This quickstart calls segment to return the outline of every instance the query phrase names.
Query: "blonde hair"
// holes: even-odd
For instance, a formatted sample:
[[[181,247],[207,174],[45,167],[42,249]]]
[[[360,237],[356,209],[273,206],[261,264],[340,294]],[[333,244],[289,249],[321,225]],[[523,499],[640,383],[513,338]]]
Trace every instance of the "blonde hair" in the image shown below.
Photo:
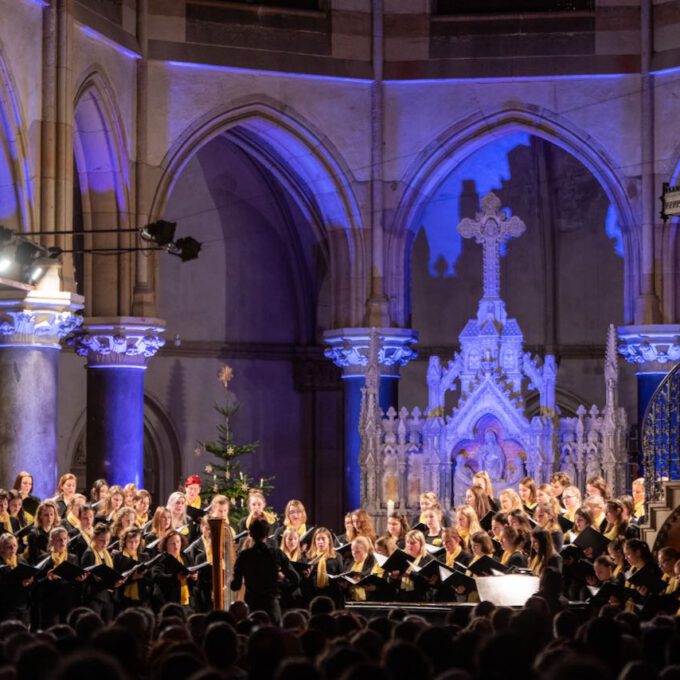
[[[302,502],[293,498],[292,500],[289,500],[285,507],[284,514],[284,525],[288,527],[290,524],[289,516],[289,512],[293,509],[297,509],[301,511],[302,517],[301,523],[307,523],[307,516],[305,508]]]
[[[372,542],[365,536],[358,536],[352,541],[352,545],[359,544],[363,545],[367,552],[367,554],[371,554],[374,550]]]
[[[265,507],[263,510],[263,515],[269,524],[273,526],[277,522],[277,517],[276,513],[266,510],[266,499],[262,491],[253,487],[249,491],[247,502],[248,508],[250,505],[251,499],[255,497],[260,497]],[[249,526],[249,521],[246,522],[246,528],[250,527]],[[252,514],[252,510],[251,512],[249,508],[249,514]]]
[[[333,546],[333,540],[331,532],[328,528],[320,527],[316,529],[313,535],[312,542],[308,554],[308,558],[313,558],[319,555],[326,558],[334,558],[337,556]],[[316,537],[320,534],[326,535],[328,539],[328,549],[323,553],[319,552],[316,545]]]
[[[431,504],[439,504],[439,500],[437,494],[433,491],[425,491],[420,494],[419,501],[426,500]]]
[[[477,514],[474,509],[469,505],[461,505],[456,508],[456,517],[458,521],[458,515],[461,514],[467,518],[468,522],[468,526],[466,529],[470,536],[477,532],[482,531]]]
[[[484,484],[484,491],[490,499],[493,498],[493,486],[489,475],[487,471],[482,470],[472,475],[472,480],[479,479],[483,480]]]
[[[302,553],[299,540],[299,534],[295,528],[290,527],[283,530],[281,537],[280,548],[289,560],[295,561],[299,561],[302,556]],[[298,540],[297,547],[293,553],[289,553],[286,543],[286,538],[289,536],[295,536]]]
[[[163,506],[158,506],[155,511],[152,520],[152,531],[156,536],[156,538],[162,538],[160,524],[161,517],[163,517],[168,512],[170,520],[168,529],[166,531],[172,530],[172,515],[168,509]]]
[[[423,558],[427,553],[426,544],[426,540],[424,535],[421,531],[417,530],[411,530],[407,532],[405,539],[407,541],[417,541],[420,545],[420,551],[418,557]]]
[[[499,499],[502,510],[502,502],[504,498],[509,498],[511,506],[509,510],[504,510],[505,512],[509,512],[516,509],[518,510],[522,509],[522,503],[521,499],[518,494],[514,489],[509,488],[504,490],[499,494]]]

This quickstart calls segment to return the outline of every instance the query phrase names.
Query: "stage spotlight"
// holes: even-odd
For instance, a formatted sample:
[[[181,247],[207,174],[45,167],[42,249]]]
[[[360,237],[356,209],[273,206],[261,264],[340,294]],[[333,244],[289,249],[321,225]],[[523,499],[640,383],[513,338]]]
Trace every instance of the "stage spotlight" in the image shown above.
[[[151,241],[160,246],[165,246],[173,242],[176,227],[176,223],[160,220],[147,225],[140,230],[140,235],[143,239]]]
[[[40,247],[26,240],[22,240],[16,245],[15,260],[21,267],[30,267],[36,258],[40,256],[42,252]]]
[[[12,230],[0,225],[0,246],[11,241],[14,235],[14,233]]]
[[[171,254],[178,256],[184,262],[198,258],[199,253],[202,247],[201,243],[191,237],[184,237],[168,245],[167,251]]]
[[[13,260],[5,254],[0,254],[0,273],[4,273],[8,271],[11,267],[13,263]]]

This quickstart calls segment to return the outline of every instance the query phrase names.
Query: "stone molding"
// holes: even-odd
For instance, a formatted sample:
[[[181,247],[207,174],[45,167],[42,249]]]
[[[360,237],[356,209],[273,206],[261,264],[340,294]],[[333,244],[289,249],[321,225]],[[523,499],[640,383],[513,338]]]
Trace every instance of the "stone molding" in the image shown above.
[[[81,296],[69,293],[47,293],[43,291],[32,290],[28,292],[0,292],[0,347],[21,347],[43,349],[61,349],[60,341],[75,331],[82,323],[82,317],[75,313],[83,308],[83,300]]]
[[[622,326],[617,328],[619,340],[618,351],[628,362],[635,364],[646,371],[668,372],[672,367],[680,361],[680,325],[676,324],[656,325]]]
[[[165,321],[154,318],[128,317],[94,317],[85,320],[82,330],[73,336],[70,341],[78,355],[87,358],[86,368],[131,368],[145,370],[149,360],[165,345],[165,340],[161,335],[165,330]]]
[[[368,364],[368,358],[371,328],[342,328],[324,332],[324,341],[329,346],[324,353],[326,357],[332,360],[335,365],[343,369],[343,376],[365,375]],[[393,376],[399,376],[399,368],[406,365],[411,361],[417,358],[417,351],[411,346],[418,341],[418,332],[412,329],[392,328],[378,328],[377,333],[379,342],[378,359],[382,375]]]

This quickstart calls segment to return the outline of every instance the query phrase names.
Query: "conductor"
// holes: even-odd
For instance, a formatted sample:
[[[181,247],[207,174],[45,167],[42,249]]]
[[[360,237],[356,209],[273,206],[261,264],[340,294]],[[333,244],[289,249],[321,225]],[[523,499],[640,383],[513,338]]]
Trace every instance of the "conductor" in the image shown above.
[[[268,546],[265,542],[270,530],[269,524],[264,518],[253,520],[249,527],[249,533],[254,545],[242,551],[238,556],[234,565],[233,576],[230,586],[233,591],[239,590],[245,580],[245,600],[251,611],[260,610],[265,611],[270,617],[273,624],[278,625],[281,620],[281,612],[279,600],[279,585],[293,569],[289,569],[288,560],[280,549]]]

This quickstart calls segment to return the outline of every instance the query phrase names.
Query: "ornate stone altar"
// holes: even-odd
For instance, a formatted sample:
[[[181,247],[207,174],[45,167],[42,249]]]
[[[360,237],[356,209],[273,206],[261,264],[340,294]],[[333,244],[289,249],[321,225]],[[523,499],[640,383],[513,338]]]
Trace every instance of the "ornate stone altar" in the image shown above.
[[[579,407],[576,418],[561,418],[555,400],[557,364],[554,356],[536,357],[523,350],[523,334],[516,320],[508,317],[500,291],[500,246],[506,240],[522,236],[526,227],[518,217],[508,218],[501,208],[500,200],[491,192],[482,201],[482,209],[473,220],[465,217],[457,227],[463,238],[472,238],[483,247],[483,291],[476,317],[468,321],[459,336],[460,349],[445,364],[437,355],[430,358],[427,374],[428,402],[426,410],[389,409],[384,415],[378,406],[380,337],[376,329],[372,334],[359,425],[360,436],[361,504],[379,520],[385,516],[388,500],[401,512],[416,511],[421,491],[432,490],[438,494],[445,510],[462,503],[473,474],[481,470],[488,472],[497,493],[507,487],[516,488],[521,478],[529,474],[539,483],[547,481],[555,470],[565,469],[582,489],[588,476],[602,474],[618,493],[625,484],[627,418],[617,399],[618,376],[615,328],[609,328],[605,366],[605,409]],[[539,394],[539,413],[528,418],[524,400],[532,392]],[[446,393],[458,391],[459,397],[450,414],[445,414]]]

